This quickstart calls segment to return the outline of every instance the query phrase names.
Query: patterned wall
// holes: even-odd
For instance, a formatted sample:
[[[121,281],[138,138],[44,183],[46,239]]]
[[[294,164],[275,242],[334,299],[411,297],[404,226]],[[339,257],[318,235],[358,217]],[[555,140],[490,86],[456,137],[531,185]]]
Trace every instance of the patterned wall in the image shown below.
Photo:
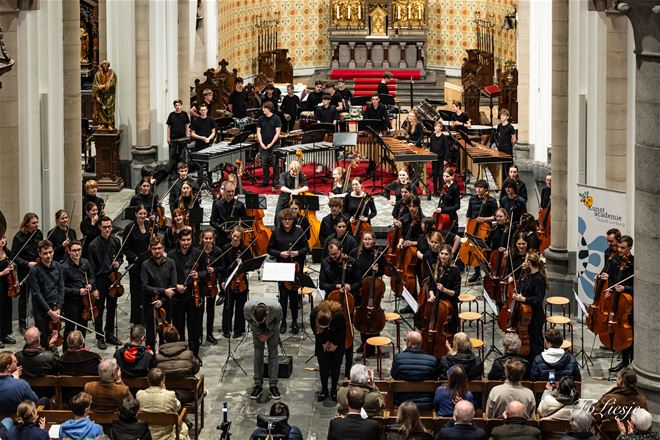
[[[240,75],[247,76],[256,73],[257,39],[254,19],[259,14],[272,17],[275,11],[280,11],[280,47],[288,48],[295,68],[314,67],[328,67],[331,60],[331,48],[326,34],[330,18],[330,0],[218,0],[218,59],[226,58],[230,63],[230,68],[237,68]],[[512,10],[516,0],[428,0],[428,18],[429,16],[427,62],[430,67],[460,67],[466,50],[476,45],[474,18],[475,11],[480,11],[483,16],[488,13],[494,14],[493,20],[496,25],[495,43],[496,51],[495,55],[496,67],[515,56],[515,32],[502,30],[501,26],[507,12]]]

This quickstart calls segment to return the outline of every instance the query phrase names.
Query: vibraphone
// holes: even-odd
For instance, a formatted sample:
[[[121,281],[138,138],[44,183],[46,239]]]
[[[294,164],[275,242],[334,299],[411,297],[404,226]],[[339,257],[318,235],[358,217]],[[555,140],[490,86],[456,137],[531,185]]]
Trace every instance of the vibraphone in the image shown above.
[[[191,157],[200,167],[200,171],[203,175],[199,178],[202,180],[206,179],[211,187],[213,187],[212,172],[221,165],[227,163],[233,165],[239,160],[246,164],[246,157],[249,151],[253,149],[255,145],[250,142],[239,144],[230,145],[230,141],[222,141],[199,151],[191,153]]]
[[[283,162],[279,168],[285,171],[287,163],[296,158],[296,152],[300,150],[303,154],[303,163],[312,163],[323,166],[330,170],[336,166],[337,160],[336,161],[337,150],[344,148],[335,146],[330,142],[322,141],[323,142],[300,144],[277,148],[274,152],[279,161]]]
[[[501,188],[502,184],[502,164],[513,163],[513,156],[495,149],[486,147],[486,146],[473,141],[474,146],[470,146],[458,135],[457,140],[460,147],[460,161],[463,165],[463,169],[468,169],[477,179],[486,177],[482,167],[486,166],[489,168],[498,187]]]

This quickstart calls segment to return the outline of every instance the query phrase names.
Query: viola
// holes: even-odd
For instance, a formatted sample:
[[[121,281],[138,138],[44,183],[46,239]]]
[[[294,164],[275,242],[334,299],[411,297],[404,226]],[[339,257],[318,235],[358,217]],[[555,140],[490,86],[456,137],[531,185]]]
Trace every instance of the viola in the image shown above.
[[[528,332],[528,328],[532,318],[532,307],[528,304],[522,303],[514,299],[513,296],[517,291],[515,280],[514,283],[508,285],[507,294],[507,301],[500,310],[498,316],[498,326],[505,332],[513,332],[517,333],[521,340],[521,345],[520,354],[524,356],[528,355],[530,350],[530,337]],[[526,272],[521,276],[520,283],[523,284],[528,273]]]
[[[91,292],[88,292],[88,294],[82,296],[83,308],[82,316],[85,321],[89,321],[91,319],[96,319],[101,311],[96,307],[94,298],[92,296]]]
[[[109,276],[109,280],[111,284],[109,290],[109,296],[115,299],[120,297],[124,295],[125,289],[121,283],[121,281],[124,276],[128,271],[128,268],[120,275],[118,271],[114,271],[110,272]]]
[[[156,327],[158,332],[164,332],[167,328],[174,326],[168,322],[167,317],[167,313],[165,309],[161,307],[162,308],[154,308],[154,312],[156,316]]]
[[[549,247],[551,237],[550,233],[551,229],[551,204],[549,203],[547,208],[539,208],[538,219],[537,235],[540,242],[539,248],[539,252],[542,252]]]
[[[384,281],[380,278],[376,277],[377,270],[377,266],[372,269],[372,276],[362,279],[362,285],[360,290],[361,304],[355,310],[355,328],[362,333],[371,334],[377,334],[382,331],[386,323],[384,311],[381,307],[381,301],[386,288]]]
[[[447,354],[448,351],[446,342],[452,338],[449,328],[453,305],[448,300],[440,298],[438,294],[438,279],[441,285],[446,272],[445,267],[442,267],[442,272],[438,273],[441,264],[439,256],[435,269],[423,284],[418,297],[419,309],[415,316],[415,326],[421,330],[422,334],[422,348],[426,353],[431,354],[439,358]],[[431,290],[435,292],[435,301],[429,302]]]
[[[163,229],[168,227],[168,222],[165,213],[165,208],[161,205],[163,204],[159,204],[156,208],[156,214],[158,218],[157,222],[156,223],[158,227]]]
[[[19,296],[21,289],[20,284],[18,281],[18,276],[15,268],[9,272],[6,277],[6,281],[8,286],[7,294],[9,298],[14,298]]]
[[[338,302],[342,307],[345,319],[346,334],[345,337],[345,349],[352,347],[354,338],[353,324],[354,298],[350,292],[346,292],[344,287],[345,283],[345,276],[348,265],[348,256],[342,256],[343,264],[341,287],[340,289],[334,290],[327,295],[326,300],[330,300]]]
[[[52,332],[57,332],[58,335],[55,341],[54,345],[58,346],[62,346],[64,342],[63,332],[64,328],[64,323],[60,320],[56,322],[51,320],[48,326],[50,334],[54,333]]]

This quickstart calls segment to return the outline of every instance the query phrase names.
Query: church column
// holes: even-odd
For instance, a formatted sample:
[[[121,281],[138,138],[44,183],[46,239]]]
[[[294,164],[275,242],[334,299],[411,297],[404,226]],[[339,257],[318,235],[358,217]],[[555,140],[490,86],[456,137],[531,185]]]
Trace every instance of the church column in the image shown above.
[[[106,8],[106,0],[98,0],[98,20],[99,42],[99,62],[102,60],[107,59],[107,24],[106,19],[107,15]]]
[[[638,384],[647,398],[649,411],[653,414],[660,413],[660,348],[656,337],[660,332],[660,322],[657,318],[660,309],[657,294],[660,289],[660,278],[657,271],[657,257],[660,253],[660,243],[656,220],[660,198],[660,180],[657,173],[660,168],[660,146],[657,135],[657,116],[660,112],[660,24],[660,1],[631,0],[624,2],[615,2],[615,8],[628,16],[632,24],[634,35],[637,66],[636,74],[635,157],[635,235],[634,239],[635,269],[635,303],[634,308],[635,320],[635,348],[634,367],[638,375]]]
[[[81,125],[80,121],[81,109],[80,84],[80,50],[81,44],[79,35],[80,21],[80,7],[79,2],[71,1],[66,1],[62,3],[63,37],[63,54],[64,108],[63,116],[64,132],[64,209],[71,210],[75,202],[75,210],[70,213],[70,225],[79,225],[81,218],[82,191],[81,186],[82,179],[81,160]]]
[[[518,79],[518,88],[517,92],[518,104],[518,141],[516,147],[516,156],[521,155],[525,158],[529,158],[529,94],[530,62],[529,64],[530,48],[530,3],[527,1],[522,1],[518,3],[517,52],[517,57],[516,61],[519,74]]]
[[[188,109],[190,104],[189,96],[190,96],[190,65],[190,11],[189,0],[179,0],[178,5],[178,92],[179,98],[182,99],[184,109]]]
[[[569,0],[555,0],[552,4],[552,79],[551,166],[553,178],[552,195],[552,225],[551,244],[549,249],[545,251],[547,262],[547,269],[551,292],[569,292],[572,285],[569,273],[567,243],[567,203],[568,113],[568,47],[569,31],[568,26]]]

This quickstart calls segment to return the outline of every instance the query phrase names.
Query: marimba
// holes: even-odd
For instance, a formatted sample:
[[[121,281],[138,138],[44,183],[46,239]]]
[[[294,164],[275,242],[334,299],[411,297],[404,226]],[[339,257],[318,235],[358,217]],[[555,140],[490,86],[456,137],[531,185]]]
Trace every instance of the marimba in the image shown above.
[[[488,166],[498,187],[501,188],[502,184],[502,168],[503,164],[509,164],[513,163],[513,156],[509,154],[500,151],[472,141],[473,145],[466,144],[464,140],[458,136],[457,141],[460,147],[460,162],[464,165],[464,169],[469,169],[477,179],[486,177],[482,167]]]

